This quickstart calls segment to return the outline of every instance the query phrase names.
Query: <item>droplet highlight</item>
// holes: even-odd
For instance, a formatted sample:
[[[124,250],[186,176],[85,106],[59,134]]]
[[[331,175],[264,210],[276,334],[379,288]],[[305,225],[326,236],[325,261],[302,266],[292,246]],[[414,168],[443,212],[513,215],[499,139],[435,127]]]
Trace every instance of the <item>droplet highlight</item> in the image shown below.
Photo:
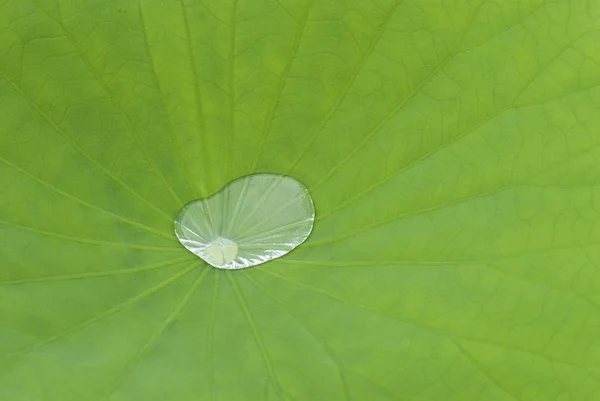
[[[175,233],[182,245],[214,267],[224,269],[242,269],[270,261],[288,253],[306,240],[312,230],[315,217],[315,211],[312,199],[306,187],[292,177],[275,174],[254,174],[232,181],[210,197],[193,201],[185,205],[177,215],[175,221]]]

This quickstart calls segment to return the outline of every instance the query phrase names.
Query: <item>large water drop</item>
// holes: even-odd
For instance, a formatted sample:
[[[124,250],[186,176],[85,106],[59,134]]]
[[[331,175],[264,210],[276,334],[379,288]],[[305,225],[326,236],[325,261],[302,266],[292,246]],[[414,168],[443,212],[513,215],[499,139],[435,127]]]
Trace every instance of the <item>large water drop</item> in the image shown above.
[[[175,218],[175,233],[181,243],[189,250],[216,268],[227,269],[238,269],[250,267],[283,256],[305,241],[312,230],[315,214],[313,203],[307,188],[291,177],[273,174],[254,174],[235,180],[210,197],[193,201],[185,205]]]

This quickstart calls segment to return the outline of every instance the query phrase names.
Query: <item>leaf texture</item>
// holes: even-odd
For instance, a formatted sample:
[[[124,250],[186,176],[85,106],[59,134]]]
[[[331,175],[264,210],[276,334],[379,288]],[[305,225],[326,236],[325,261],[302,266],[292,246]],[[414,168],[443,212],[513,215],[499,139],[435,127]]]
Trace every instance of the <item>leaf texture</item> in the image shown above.
[[[600,399],[600,46],[600,4],[583,0],[197,0],[141,1],[0,0],[0,385],[0,399],[10,401],[252,400],[413,401],[579,401]],[[317,210],[314,230],[307,242],[285,257],[240,272],[215,270],[182,248],[173,234],[173,218],[184,203],[209,196],[236,177],[262,172],[292,175],[308,187]]]

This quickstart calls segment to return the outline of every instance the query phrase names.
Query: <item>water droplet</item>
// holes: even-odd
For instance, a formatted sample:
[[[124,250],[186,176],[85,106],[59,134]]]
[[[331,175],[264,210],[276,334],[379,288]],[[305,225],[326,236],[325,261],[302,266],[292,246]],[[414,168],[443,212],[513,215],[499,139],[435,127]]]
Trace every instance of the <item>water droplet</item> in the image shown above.
[[[238,269],[250,267],[283,256],[305,241],[312,230],[315,214],[313,203],[307,188],[291,177],[274,174],[254,174],[234,180],[210,197],[193,201],[185,205],[175,218],[175,233],[179,240],[187,249],[215,267],[225,269]]]

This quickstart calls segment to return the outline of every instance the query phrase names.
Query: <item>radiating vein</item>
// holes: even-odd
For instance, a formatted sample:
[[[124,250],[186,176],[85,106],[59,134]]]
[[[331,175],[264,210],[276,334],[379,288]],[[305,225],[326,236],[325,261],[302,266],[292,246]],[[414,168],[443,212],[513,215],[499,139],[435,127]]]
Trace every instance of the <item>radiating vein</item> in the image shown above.
[[[377,382],[374,379],[367,376],[363,373],[353,370],[347,369],[347,372],[369,383],[373,387],[383,393],[392,400],[397,401],[413,400],[413,398],[408,399],[404,398],[399,398],[399,396],[395,394],[388,389]]]
[[[284,89],[288,80],[291,69],[294,62],[301,43],[311,10],[314,4],[315,0],[308,0],[300,20],[297,24],[298,26],[292,44],[290,53],[287,58],[286,64],[283,72],[278,82],[276,92],[272,99],[263,127],[258,149],[250,170],[255,171],[258,164],[259,163],[272,128],[272,122]]]
[[[80,331],[94,323],[98,322],[152,295],[158,291],[168,286],[180,278],[189,273],[196,268],[198,262],[194,262],[192,265],[182,269],[167,279],[135,296],[128,299],[123,302],[76,325],[66,329],[32,346],[16,352],[9,356],[13,359],[24,355],[56,341]]]
[[[316,140],[319,134],[335,115],[342,104],[347,97],[361,71],[385,32],[388,25],[399,6],[405,0],[395,0],[385,16],[383,21],[375,34],[368,47],[361,57],[352,71],[350,78],[343,92],[338,96],[337,100],[331,108],[329,112],[322,121],[320,125],[313,130],[309,135],[309,139],[307,144],[298,156],[292,163],[288,169],[289,175],[305,156],[309,149]]]
[[[546,62],[542,68],[539,68],[535,75],[529,79],[527,83],[515,98],[514,103],[517,104],[522,97],[536,80],[551,66],[559,59],[563,56],[566,51],[570,49],[581,39],[585,37],[591,33],[598,33],[598,31],[588,32],[587,31],[579,35],[570,41],[564,46],[563,46]]]
[[[374,183],[365,190],[358,193],[341,203],[338,207],[319,216],[318,219],[322,219],[333,213],[346,207],[398,176],[407,171],[411,168],[428,159],[461,140],[491,121],[502,115],[504,112],[518,109],[517,105],[512,107],[504,107],[474,125],[470,128],[456,136],[452,140],[443,143],[433,150],[425,153],[421,156],[396,170],[382,179]],[[591,32],[585,32],[560,49],[560,51],[540,68],[534,77],[532,77],[519,93],[516,97],[514,103],[517,103],[519,99],[535,79],[540,75],[568,49],[572,48],[573,44]],[[316,183],[312,189],[318,188],[325,179]],[[533,12],[540,7],[536,7]]]
[[[248,274],[244,272],[242,272],[246,278],[248,280],[258,289],[264,294],[278,304],[281,310],[282,310],[298,323],[312,338],[319,346],[323,351],[328,359],[335,365],[344,391],[345,399],[348,401],[350,400],[350,394],[345,374],[344,373],[344,369],[339,361],[334,357],[334,353],[324,341],[314,334],[314,332],[285,306],[282,301],[277,298],[268,291]]]
[[[459,205],[466,202],[494,195],[523,185],[517,184],[507,184],[507,185],[493,189],[489,191],[465,196],[445,203],[439,204],[416,210],[401,213],[375,222],[364,226],[339,236],[330,238],[324,240],[311,242],[304,245],[305,248],[317,247],[338,242],[352,238],[378,227],[391,223],[437,211],[442,209]]]
[[[559,293],[567,295],[576,299],[586,304],[600,313],[600,305],[595,303],[589,298],[583,294],[572,291],[562,287],[550,284],[546,282],[541,283],[524,276],[506,270],[491,263],[481,265],[501,275],[526,284],[530,286],[539,287],[550,289]]]
[[[20,285],[34,283],[41,283],[59,281],[79,280],[93,278],[100,278],[132,274],[151,271],[157,269],[174,265],[178,263],[194,259],[196,259],[196,256],[188,256],[184,257],[172,259],[162,262],[142,267],[122,269],[110,271],[93,272],[74,274],[51,276],[37,277],[0,281],[0,286],[13,285]]]
[[[297,281],[276,273],[270,270],[264,268],[256,267],[255,270],[297,287],[322,295],[339,303],[349,306],[366,310],[376,314],[389,317],[389,318],[397,320],[404,324],[423,330],[437,334],[446,336],[447,334],[439,331],[422,323],[410,320],[406,320],[397,316],[364,304],[356,303],[336,296],[327,291],[302,282]]]
[[[457,342],[452,339],[448,339],[460,352],[466,360],[490,382],[497,388],[507,395],[513,400],[518,401],[521,400],[517,397],[503,385],[500,381],[496,379],[490,374],[487,371],[481,364],[468,353],[464,347]]]
[[[392,319],[433,333],[437,335],[441,335],[449,341],[456,345],[456,343],[454,339],[455,335],[446,333],[437,328],[433,328],[428,325],[418,323],[412,320],[405,320],[405,319],[374,308],[369,306],[357,303],[351,303],[348,301],[330,294],[326,291],[289,279],[264,269],[260,269],[261,272],[268,274],[279,279],[308,290],[318,293],[343,304],[363,309]],[[488,377],[486,378],[497,385],[496,381]],[[473,365],[479,370],[482,369],[477,365]],[[500,387],[501,390],[505,391],[505,388]]]
[[[510,344],[495,341],[487,339],[471,337],[467,334],[451,332],[441,327],[422,322],[403,316],[391,313],[387,311],[368,305],[339,297],[327,291],[299,281],[283,276],[265,268],[258,267],[256,270],[288,284],[323,296],[346,306],[364,310],[370,313],[389,318],[401,324],[425,331],[444,338],[450,341],[455,341],[464,340],[513,350],[529,354],[550,361],[566,365],[579,370],[583,370],[587,372],[586,366],[578,365],[572,362],[546,355],[533,350],[524,349]]]
[[[2,225],[16,229],[35,233],[41,235],[84,244],[99,246],[117,247],[138,250],[144,250],[158,252],[177,253],[181,253],[182,249],[180,248],[159,247],[155,246],[141,245],[125,243],[96,240],[87,238],[75,237],[53,232],[43,230],[32,227],[17,224],[5,221],[0,221],[0,225]]]
[[[315,247],[337,242],[354,237],[374,228],[405,219],[414,217],[443,209],[449,207],[453,207],[471,201],[498,194],[511,189],[524,188],[528,187],[535,188],[540,186],[525,183],[532,182],[553,168],[562,164],[572,159],[587,153],[599,147],[600,144],[594,144],[575,153],[567,156],[545,167],[539,171],[533,171],[530,175],[519,182],[515,183],[509,183],[499,187],[494,188],[488,191],[471,194],[452,200],[452,201],[434,205],[424,208],[398,214],[385,219],[380,220],[343,235],[323,240],[308,243],[303,247]]]
[[[230,99],[229,104],[229,110],[230,114],[229,121],[230,136],[229,152],[226,170],[227,174],[231,174],[233,170],[234,159],[235,139],[236,135],[235,112],[236,95],[235,94],[235,83],[236,53],[237,25],[237,13],[239,0],[233,0],[233,8],[231,14],[230,27],[231,25],[231,39],[229,53],[229,71],[228,90]]]
[[[145,50],[150,63],[153,79],[161,98],[161,102],[169,127],[169,131],[174,145],[177,152],[181,152],[181,143],[174,127],[172,119],[167,107],[163,90],[159,80],[154,59],[152,53],[147,32],[147,25],[144,12],[144,0],[139,0],[139,14],[141,26],[143,27]],[[185,177],[190,191],[194,190],[194,186],[193,181],[190,176],[190,170],[184,165],[182,157],[176,157],[175,158]],[[180,207],[184,204],[173,189],[172,194],[178,202]]]
[[[282,387],[279,382],[276,375],[269,355],[253,317],[246,300],[231,272],[227,271],[226,273],[229,280],[236,295],[236,297],[242,310],[260,352],[271,381],[275,388],[280,398],[282,397]]]
[[[431,151],[427,152],[397,169],[393,170],[390,174],[375,182],[366,189],[351,196],[339,204],[337,207],[317,216],[317,220],[321,220],[325,219],[330,215],[351,205],[370,193],[384,185],[393,179],[408,171],[417,165],[427,160],[454,145],[472,133],[476,132],[481,128],[485,126],[490,122],[499,117],[505,112],[510,109],[504,108],[491,114],[468,129],[456,136],[450,141],[442,143],[437,147]]]
[[[105,175],[137,199],[142,203],[162,217],[172,221],[172,217],[159,208],[154,205],[123,181],[116,176],[100,163],[83,150],[71,137],[36,105],[33,100],[26,96],[21,90],[4,72],[0,70],[0,76],[4,78],[21,97],[28,102],[33,109],[74,149],[86,159],[90,163],[100,170]]]
[[[122,105],[114,96],[108,85],[97,72],[94,66],[85,54],[79,45],[74,40],[72,34],[61,20],[57,19],[47,12],[44,7],[41,7],[38,3],[39,0],[32,0],[39,10],[45,13],[51,19],[58,24],[65,34],[65,37],[79,56],[94,79],[99,83],[109,100],[121,116],[123,120],[128,126],[131,131],[136,142],[145,160],[162,182],[164,187],[175,200],[180,207],[183,204],[168,181],[160,169],[152,160],[148,155],[145,148],[141,143],[139,137],[139,132]]]
[[[208,131],[206,125],[202,103],[202,98],[200,90],[200,82],[194,57],[189,19],[185,4],[183,0],[179,0],[185,28],[187,49],[189,56],[190,67],[193,75],[194,85],[194,99],[196,118],[201,131],[204,136],[204,141],[200,146],[202,150],[204,166],[206,175],[214,181],[214,173],[211,167],[209,146],[208,139]],[[201,183],[201,193],[207,194],[207,185],[203,180]]]
[[[398,266],[440,266],[453,267],[458,265],[458,262],[432,261],[406,260],[387,260],[359,261],[327,260],[320,261],[318,260],[300,260],[296,259],[280,258],[275,261],[278,263],[293,265],[303,265],[321,267],[375,267]]]
[[[141,361],[141,360],[153,350],[169,327],[176,321],[191,299],[206,276],[210,269],[208,266],[205,266],[202,272],[194,282],[188,292],[183,296],[182,300],[148,341],[133,358],[126,363],[121,371],[119,372],[117,380],[107,394],[106,400],[110,400],[122,385],[126,377]]]
[[[542,0],[539,4],[535,5],[532,9],[517,18],[512,22],[508,24],[503,26],[501,30],[495,31],[493,35],[486,37],[484,41],[470,48],[470,50],[474,50],[480,46],[490,42],[493,39],[498,37],[504,33],[509,31],[513,28],[522,23],[524,20],[540,11],[543,7],[548,5],[557,3],[562,0],[558,0],[551,2],[547,2]]]
[[[207,328],[207,346],[208,370],[207,368],[208,375],[209,395],[211,400],[216,400],[217,396],[215,387],[214,366],[215,366],[214,361],[214,333],[217,311],[217,305],[219,297],[219,281],[221,274],[215,269],[213,269],[213,284],[211,304],[210,319]]]
[[[427,260],[419,261],[419,263],[424,263],[428,264],[435,263],[443,263],[460,265],[469,264],[473,264],[484,265],[488,263],[513,259],[536,255],[542,253],[547,253],[553,251],[560,251],[584,248],[589,247],[593,249],[597,248],[600,244],[600,240],[579,244],[554,245],[533,249],[528,249],[513,253],[498,255],[487,258],[470,258],[447,260],[443,261]]]
[[[0,158],[0,162],[6,165],[56,193],[81,205],[93,210],[109,215],[133,227],[144,230],[170,240],[172,240],[174,236],[129,219],[114,213],[90,203],[70,193],[64,191],[45,181],[16,165],[1,157]]]
[[[421,82],[417,85],[413,91],[401,101],[370,131],[366,134],[356,147],[349,152],[318,181],[310,188],[314,190],[324,183],[349,161],[375,137],[405,106],[431,82],[435,79],[438,75],[455,57],[459,52],[460,46],[465,36],[469,31],[478,13],[484,2],[481,2],[473,13],[469,23],[457,41],[454,50],[448,53],[432,72]]]

